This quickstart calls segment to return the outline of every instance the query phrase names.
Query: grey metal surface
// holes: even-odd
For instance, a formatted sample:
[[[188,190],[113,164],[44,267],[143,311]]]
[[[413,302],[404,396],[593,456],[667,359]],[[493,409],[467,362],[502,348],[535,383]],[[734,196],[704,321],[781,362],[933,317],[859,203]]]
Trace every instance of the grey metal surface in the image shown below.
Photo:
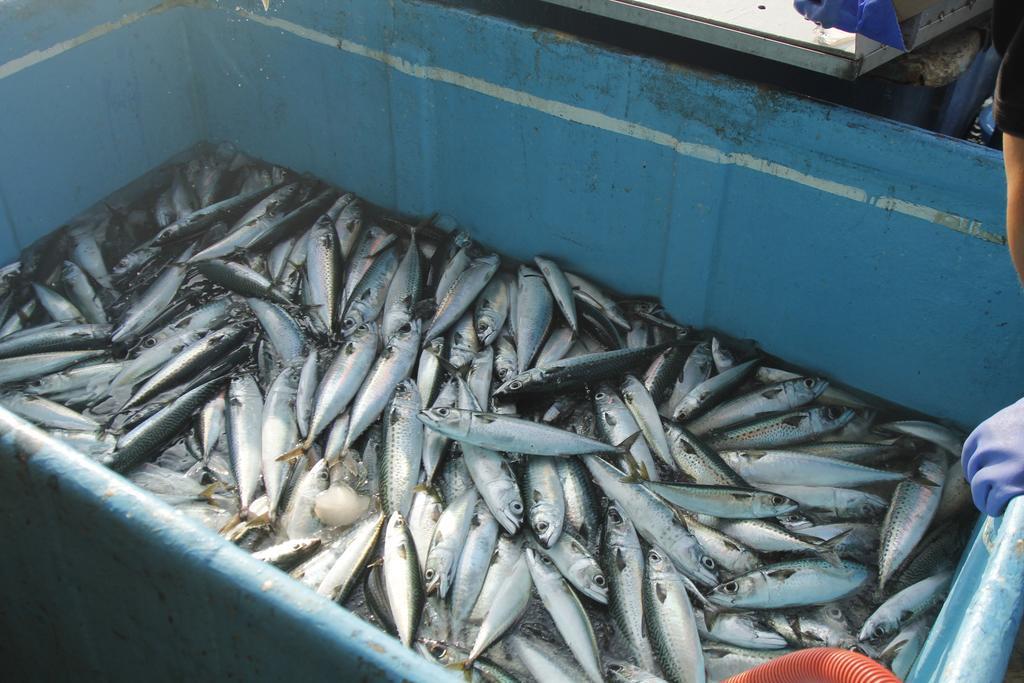
[[[852,79],[901,55],[901,51],[860,36],[833,29],[823,29],[805,20],[794,10],[792,0],[544,0],[547,2],[739,51],[834,76]],[[911,49],[951,30],[991,9],[992,0],[945,0],[903,23],[907,47]]]

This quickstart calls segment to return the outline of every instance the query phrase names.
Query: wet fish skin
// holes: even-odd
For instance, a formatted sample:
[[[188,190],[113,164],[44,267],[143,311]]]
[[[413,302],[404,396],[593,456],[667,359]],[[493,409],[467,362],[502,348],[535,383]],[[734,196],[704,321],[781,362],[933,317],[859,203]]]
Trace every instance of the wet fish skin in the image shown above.
[[[541,456],[532,456],[527,460],[523,489],[529,502],[527,509],[527,515],[531,528],[544,548],[550,548],[556,544],[561,535],[565,518],[565,497],[554,460]]]
[[[687,683],[702,683],[706,680],[703,656],[697,625],[685,584],[669,558],[655,546],[647,552],[646,571],[643,596],[644,616],[654,653],[662,669],[669,680]]]
[[[765,566],[715,587],[708,595],[708,599],[714,604],[735,609],[741,608],[767,609],[805,606],[829,603],[848,597],[858,592],[866,583],[870,575],[868,567],[851,561],[843,561],[838,568],[822,559],[799,559]]]
[[[818,378],[805,377],[767,386],[738,397],[720,405],[687,424],[688,429],[699,435],[715,430],[750,421],[769,414],[790,411],[801,407],[815,400],[828,388],[828,381]]]
[[[309,415],[303,448],[309,449],[313,442],[336,417],[347,409],[359,390],[377,357],[379,345],[379,337],[377,325],[371,322],[362,324],[352,331],[349,336],[336,350],[335,354],[317,386]]]
[[[226,431],[230,461],[234,478],[237,484],[240,503],[240,514],[244,517],[256,496],[261,470],[261,424],[263,408],[263,397],[255,378],[250,374],[243,374],[232,378],[228,389],[226,405]]]
[[[645,577],[644,553],[634,526],[620,507],[612,501],[607,508],[602,543],[601,556],[607,579],[610,611],[619,632],[626,643],[630,654],[646,670],[656,670],[653,650],[644,626],[643,594]]]
[[[472,487],[462,495],[451,501],[442,513],[434,530],[424,568],[425,589],[428,595],[435,593],[443,600],[447,596],[467,538],[477,502],[477,491]]]
[[[543,604],[552,618],[557,629],[590,680],[598,682],[602,681],[600,655],[592,625],[581,603],[550,560],[531,548],[526,548],[524,555],[531,577]]]
[[[879,589],[883,590],[891,577],[906,561],[926,532],[934,517],[941,499],[943,485],[946,474],[945,457],[938,453],[927,454],[919,466],[916,477],[905,480],[896,486],[882,525],[882,533],[879,548],[878,563]]]
[[[458,638],[468,620],[485,581],[492,557],[497,545],[500,526],[483,500],[476,502],[465,544],[456,567],[451,589],[451,628],[453,636]]]
[[[381,506],[386,515],[396,511],[404,517],[408,515],[412,503],[413,489],[420,477],[424,429],[417,416],[419,411],[419,393],[414,381],[407,378],[395,387],[393,397],[384,412],[382,449],[378,460]]]
[[[402,326],[387,344],[374,363],[354,399],[351,408],[351,421],[344,448],[348,450],[356,439],[377,419],[383,410],[395,387],[409,376],[416,359],[419,348],[420,330],[419,321],[415,320]]]
[[[375,547],[385,519],[381,513],[375,513],[358,524],[353,530],[344,548],[316,588],[317,592],[343,605],[353,590]]]
[[[416,240],[416,231],[414,227],[405,253],[389,286],[383,309],[383,318],[381,332],[384,339],[388,339],[403,325],[412,319],[413,307],[421,300],[425,286],[426,275],[423,258]]]
[[[474,323],[480,341],[483,346],[488,347],[497,340],[503,329],[509,314],[510,303],[509,282],[504,276],[493,277],[477,298],[474,307]]]
[[[592,453],[619,453],[619,448],[560,429],[511,416],[442,407],[420,412],[420,418],[426,426],[451,438],[492,450],[535,455],[564,456]]]
[[[595,557],[578,537],[572,531],[566,530],[549,549],[539,543],[535,543],[536,549],[543,555],[549,558],[564,578],[578,591],[592,600],[603,605],[608,603],[608,585],[603,570]]]
[[[87,322],[97,324],[104,324],[108,322],[108,318],[102,302],[82,269],[72,261],[64,261],[61,277],[65,289],[74,306],[80,311]]]
[[[437,309],[424,334],[424,343],[443,334],[466,313],[497,271],[500,259],[496,254],[475,259],[458,276],[438,303]]]
[[[383,574],[385,588],[392,617],[403,645],[410,648],[416,636],[425,599],[425,593],[422,583],[415,545],[403,515],[396,510],[389,515],[385,526]]]
[[[113,470],[121,473],[125,472],[152,455],[185,426],[199,407],[219,391],[224,382],[218,379],[199,386],[184,394],[127,433],[118,438],[116,450],[101,459],[101,463]]]
[[[271,519],[275,519],[281,495],[283,482],[289,464],[279,460],[280,456],[289,451],[298,442],[299,436],[294,407],[301,365],[293,363],[280,371],[268,390],[262,414],[261,437],[261,466],[262,478],[266,492]]]
[[[624,473],[595,455],[586,455],[583,459],[594,480],[607,496],[615,502],[633,523],[637,531],[648,543],[659,545],[678,568],[695,581],[703,585],[717,585],[718,581],[713,560],[708,556],[666,503],[642,484],[627,482]]]
[[[173,264],[167,266],[127,312],[112,336],[111,341],[115,343],[130,341],[135,338],[170,304],[184,280],[187,270],[187,262],[193,252],[193,246],[189,245]]]
[[[829,406],[822,406],[793,412],[778,416],[759,419],[746,424],[713,432],[708,435],[709,446],[720,450],[731,448],[762,449],[780,448],[805,442],[840,429],[854,418],[856,414],[853,410]]]

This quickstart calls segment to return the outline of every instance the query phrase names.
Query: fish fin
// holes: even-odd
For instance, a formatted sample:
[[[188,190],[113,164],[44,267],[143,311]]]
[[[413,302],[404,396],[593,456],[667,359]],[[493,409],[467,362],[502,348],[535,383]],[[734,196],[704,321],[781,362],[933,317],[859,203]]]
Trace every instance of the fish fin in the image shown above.
[[[848,529],[830,539],[817,543],[817,553],[821,559],[838,568],[842,568],[843,564],[841,559],[836,550],[836,548],[845,537],[852,532],[852,529]]]
[[[782,388],[770,388],[762,391],[760,395],[765,398],[771,399],[777,396],[782,392]]]
[[[710,632],[721,615],[721,611],[716,606],[710,605],[703,609],[706,629]]]
[[[650,480],[645,476],[646,468],[639,464],[628,450],[622,455],[626,471],[626,476],[619,479],[624,483],[637,483]]]
[[[461,368],[455,367],[452,363],[430,349],[429,353],[436,358],[443,369],[452,377],[460,377],[464,379],[466,378],[471,366],[469,363]]]
[[[797,569],[787,568],[779,568],[766,571],[763,573],[767,576],[781,580],[784,580],[796,573]]]
[[[242,521],[240,514],[236,513],[218,530],[218,533],[223,535],[228,532],[236,526]]]
[[[712,605],[691,579],[683,574],[684,586],[688,592],[698,600],[702,604],[704,609],[714,611],[718,609],[717,607]]]
[[[288,451],[274,460],[278,462],[291,462],[298,459],[307,452],[307,448],[304,444],[300,444]]]
[[[222,488],[222,482],[217,481],[210,484],[197,494],[197,499],[212,503],[214,494]]]
[[[459,661],[454,661],[445,665],[445,668],[456,671],[460,671],[463,673],[463,677],[468,681],[472,681],[472,673],[474,666],[474,660],[470,659]]]
[[[794,427],[799,427],[803,423],[807,416],[803,414],[798,414],[789,416],[782,420],[782,423]]]
[[[642,437],[642,431],[638,431],[627,437],[615,446],[620,450],[628,453],[637,440]]]

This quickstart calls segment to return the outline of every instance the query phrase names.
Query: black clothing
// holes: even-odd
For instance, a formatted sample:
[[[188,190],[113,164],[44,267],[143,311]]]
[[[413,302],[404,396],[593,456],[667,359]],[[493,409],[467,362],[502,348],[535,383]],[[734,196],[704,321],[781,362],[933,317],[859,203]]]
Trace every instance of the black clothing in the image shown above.
[[[1019,137],[1024,137],[1024,0],[994,0],[992,31],[993,43],[997,51],[1003,58],[996,84],[994,102],[994,113],[997,126],[1004,132]]]

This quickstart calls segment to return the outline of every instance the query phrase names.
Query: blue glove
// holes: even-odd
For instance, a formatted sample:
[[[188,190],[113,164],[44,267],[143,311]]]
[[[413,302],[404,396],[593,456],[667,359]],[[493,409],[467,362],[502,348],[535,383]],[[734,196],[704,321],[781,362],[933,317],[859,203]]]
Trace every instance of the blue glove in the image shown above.
[[[986,420],[973,431],[965,442],[962,454],[962,463],[966,479],[970,484],[974,503],[979,510],[991,516],[1001,515],[1010,499],[1024,492],[1024,398]]]
[[[887,45],[905,50],[903,39],[895,9],[891,0],[794,0],[795,9],[807,19],[815,22],[826,28],[837,28],[849,32],[857,33]]]

